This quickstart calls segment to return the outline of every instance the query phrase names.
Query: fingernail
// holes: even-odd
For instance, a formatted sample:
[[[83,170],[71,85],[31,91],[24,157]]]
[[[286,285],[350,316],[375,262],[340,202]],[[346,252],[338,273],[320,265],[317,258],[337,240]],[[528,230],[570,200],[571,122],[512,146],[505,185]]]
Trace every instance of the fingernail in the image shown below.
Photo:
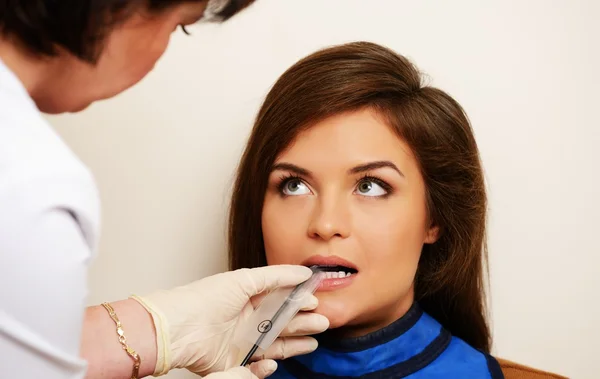
[[[316,315],[320,316],[318,322],[315,318],[315,329],[317,325],[318,327],[319,325],[320,332],[324,331],[328,329],[330,325],[328,318],[322,315]]]
[[[307,340],[305,346],[304,352],[300,354],[306,354],[310,353],[314,351],[318,348],[318,342],[316,339],[312,338],[307,338]]]
[[[310,268],[300,265],[294,265],[287,264],[283,265],[275,265],[281,270],[285,270],[286,276],[290,277],[296,277],[300,280],[306,280],[312,276],[312,271]],[[273,267],[272,265],[267,267]]]
[[[313,273],[311,269],[308,267],[299,265],[297,266],[296,266],[298,271],[298,275],[301,275],[306,277],[309,278],[311,277]]]
[[[310,310],[314,309],[318,306],[319,302],[317,297],[313,295],[309,296],[304,307],[304,309]]]
[[[268,376],[274,373],[277,369],[277,367],[278,367],[276,362],[272,360],[269,360],[265,365],[264,370],[265,368],[265,376]]]

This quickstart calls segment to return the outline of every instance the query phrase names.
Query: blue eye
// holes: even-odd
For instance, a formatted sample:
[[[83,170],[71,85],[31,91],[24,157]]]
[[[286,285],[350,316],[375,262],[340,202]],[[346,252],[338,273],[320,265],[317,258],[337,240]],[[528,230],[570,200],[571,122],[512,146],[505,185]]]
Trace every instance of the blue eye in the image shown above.
[[[388,190],[384,188],[383,183],[378,183],[379,181],[374,179],[364,178],[358,183],[356,191],[363,196],[375,197],[379,197],[384,196],[388,194]]]
[[[283,182],[281,188],[281,192],[285,195],[291,196],[308,194],[311,192],[307,185],[303,183],[300,179],[293,178],[287,180]]]

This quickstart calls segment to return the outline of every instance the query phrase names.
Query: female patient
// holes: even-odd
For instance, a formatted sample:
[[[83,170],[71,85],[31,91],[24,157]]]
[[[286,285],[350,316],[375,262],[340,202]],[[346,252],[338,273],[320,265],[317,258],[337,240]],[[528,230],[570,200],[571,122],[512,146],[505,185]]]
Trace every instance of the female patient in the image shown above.
[[[330,273],[317,293],[319,304],[317,311],[330,319],[331,329],[319,337],[320,346],[314,353],[281,361],[274,378],[511,378],[546,378],[557,377],[489,356],[491,340],[486,316],[483,271],[486,255],[486,194],[478,149],[468,120],[460,105],[442,90],[423,85],[418,70],[406,59],[385,48],[371,43],[352,43],[319,51],[301,60],[281,76],[268,95],[260,111],[240,165],[232,200],[230,219],[230,249],[231,269],[277,264],[321,265]]]

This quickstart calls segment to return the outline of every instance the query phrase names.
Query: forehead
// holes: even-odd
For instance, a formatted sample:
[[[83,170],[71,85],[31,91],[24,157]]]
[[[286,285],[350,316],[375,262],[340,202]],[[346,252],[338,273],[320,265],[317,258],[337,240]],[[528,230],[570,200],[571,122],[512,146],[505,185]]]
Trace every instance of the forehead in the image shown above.
[[[307,168],[318,166],[323,166],[325,162],[341,164],[347,166],[377,160],[391,160],[398,164],[406,163],[412,159],[412,153],[409,147],[381,117],[371,110],[365,109],[357,111],[336,115],[320,122],[299,134],[288,148],[279,155],[277,162],[283,161],[303,165]]]

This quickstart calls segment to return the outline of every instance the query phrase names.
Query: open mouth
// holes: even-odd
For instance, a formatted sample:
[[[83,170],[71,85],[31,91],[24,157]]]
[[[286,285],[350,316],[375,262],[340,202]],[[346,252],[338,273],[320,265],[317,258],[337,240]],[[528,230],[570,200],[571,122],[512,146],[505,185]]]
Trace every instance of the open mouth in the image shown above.
[[[339,279],[351,276],[352,274],[356,274],[357,270],[353,268],[345,266],[339,265],[317,265],[319,269],[325,272],[327,279]]]
[[[335,291],[351,285],[356,277],[359,271],[357,267],[353,262],[337,256],[331,255],[324,256],[320,255],[315,255],[300,263],[308,267],[314,267],[325,273],[325,279],[321,284],[318,291]]]
[[[352,285],[356,278],[359,271],[356,265],[352,262],[337,256],[331,255],[325,256],[319,255],[315,255],[300,263],[308,267],[315,268],[324,273],[325,277],[318,289],[319,292],[323,292],[336,291]]]

